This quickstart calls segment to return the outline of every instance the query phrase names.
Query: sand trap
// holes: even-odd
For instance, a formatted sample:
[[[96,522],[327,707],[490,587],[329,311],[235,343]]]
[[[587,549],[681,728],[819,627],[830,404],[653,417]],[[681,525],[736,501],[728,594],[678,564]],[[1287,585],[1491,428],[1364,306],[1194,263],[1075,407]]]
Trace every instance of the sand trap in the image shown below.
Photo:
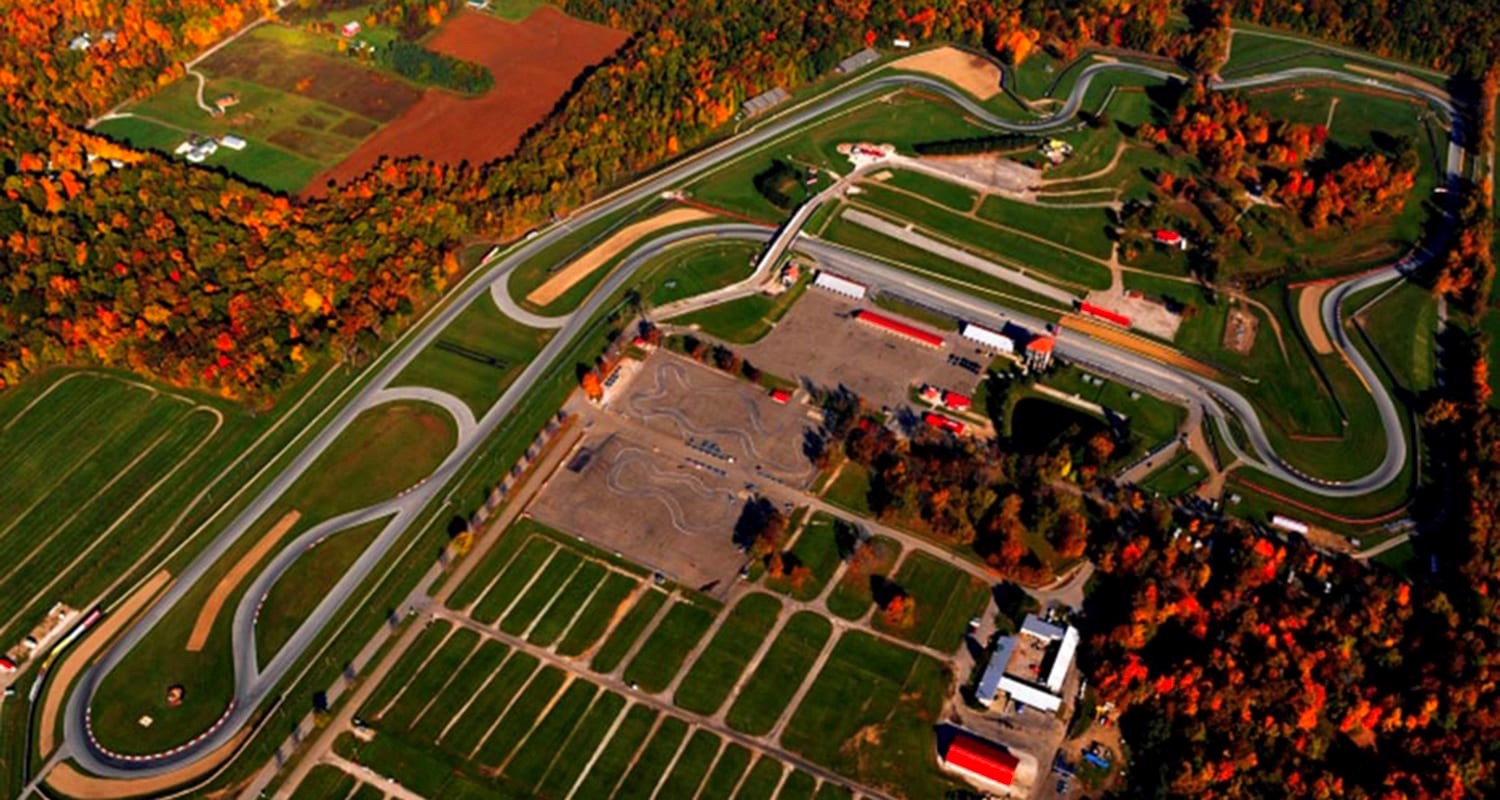
[[[250,731],[250,725],[246,727],[219,748],[196,762],[180,769],[151,778],[127,779],[107,779],[84,774],[67,762],[57,765],[46,777],[46,784],[70,797],[88,800],[155,795],[202,777],[221,766],[244,742]]]
[[[897,69],[924,73],[944,79],[981,100],[988,100],[1001,92],[1002,72],[996,64],[982,57],[951,47],[943,47],[912,55],[894,62],[892,66]]]
[[[293,510],[284,515],[250,551],[243,556],[217,584],[197,617],[186,647],[189,652],[197,652],[202,650],[211,632],[214,621],[222,607],[234,589],[249,573],[254,567],[300,519],[300,512]]]
[[[1332,344],[1323,325],[1320,312],[1321,300],[1330,285],[1325,283],[1311,284],[1303,289],[1298,298],[1297,308],[1299,322],[1314,351],[1319,354],[1330,354],[1334,352]]]
[[[49,683],[47,692],[44,696],[38,736],[38,752],[45,756],[53,750],[55,734],[55,724],[68,688],[92,658],[129,622],[136,617],[171,579],[169,572],[161,571],[152,577],[97,625],[67,656],[58,667]]]
[[[540,286],[526,296],[527,302],[543,308],[555,301],[580,281],[641,238],[663,228],[713,217],[707,212],[690,208],[677,208],[628,226],[616,232],[596,247],[554,274]]]

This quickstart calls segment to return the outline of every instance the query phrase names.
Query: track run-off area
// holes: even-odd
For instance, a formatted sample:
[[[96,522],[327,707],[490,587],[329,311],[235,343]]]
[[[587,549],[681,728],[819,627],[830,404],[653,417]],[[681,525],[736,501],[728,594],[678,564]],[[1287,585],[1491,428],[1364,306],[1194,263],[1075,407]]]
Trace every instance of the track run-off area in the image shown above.
[[[505,426],[535,386],[567,365],[565,356],[641,270],[670,249],[705,238],[773,242],[770,253],[796,250],[845,275],[922,300],[927,304],[991,328],[1011,323],[1039,332],[1049,326],[1045,320],[884,263],[865,254],[802,234],[798,215],[781,232],[752,223],[702,222],[656,234],[631,251],[570,314],[546,316],[520,308],[509,287],[514,272],[592,222],[622,213],[818,121],[853,102],[891,91],[913,89],[942,96],[981,124],[1001,131],[1042,133],[1070,124],[1095,78],[1116,73],[1154,81],[1181,80],[1186,76],[1156,67],[1121,61],[1093,64],[1082,71],[1056,116],[1041,121],[1006,120],[939,79],[880,70],[848,81],[781,112],[754,127],[601,199],[486,260],[451,296],[379,360],[360,389],[173,581],[169,589],[68,689],[61,743],[50,763],[70,760],[81,770],[101,777],[127,779],[171,774],[220,751],[248,726],[383,558],[438,499],[487,441]],[[265,516],[362,413],[398,401],[425,404],[451,417],[457,440],[433,471],[396,496],[323,520],[285,544],[254,577],[232,611],[233,696],[214,726],[181,745],[155,754],[120,754],[101,744],[92,731],[93,705],[111,701],[98,692],[106,677]],[[1130,374],[1158,394],[1201,409],[1214,420],[1226,445],[1247,465],[1315,495],[1338,498],[1367,495],[1397,480],[1410,456],[1399,409],[1371,366],[1343,333],[1342,303],[1357,292],[1399,280],[1445,248],[1446,237],[1441,233],[1398,262],[1334,285],[1323,298],[1319,313],[1333,344],[1368,389],[1378,411],[1386,443],[1380,464],[1364,476],[1337,482],[1302,473],[1278,457],[1251,403],[1232,387],[1068,330],[1059,332],[1058,355],[1115,374]],[[481,302],[525,326],[554,331],[492,404],[481,410],[438,388],[404,385],[401,376],[459,317]],[[383,520],[378,533],[269,661],[256,652],[256,620],[260,605],[275,585],[313,545],[345,531]],[[1444,117],[1449,131],[1445,182],[1455,183],[1464,165],[1462,117],[1446,97],[1411,86],[1320,68],[1292,68],[1210,84],[1213,89],[1230,90],[1313,80],[1357,83],[1426,103]],[[777,258],[762,258],[750,279],[706,296],[714,302],[729,299],[768,275]],[[1254,452],[1243,451],[1230,431],[1232,422],[1240,425]]]

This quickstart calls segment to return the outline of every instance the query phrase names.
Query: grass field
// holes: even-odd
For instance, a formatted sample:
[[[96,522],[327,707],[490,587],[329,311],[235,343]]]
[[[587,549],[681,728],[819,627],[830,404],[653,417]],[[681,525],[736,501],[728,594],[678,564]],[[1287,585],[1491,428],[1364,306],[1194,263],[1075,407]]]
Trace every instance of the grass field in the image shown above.
[[[829,502],[849,510],[859,515],[868,517],[872,514],[868,501],[870,486],[870,476],[868,468],[854,461],[845,461],[837,477],[825,490],[823,497]]]
[[[484,684],[495,676],[510,653],[510,649],[496,640],[488,639],[480,644],[450,678],[438,695],[429,698],[429,703],[414,720],[411,728],[414,734],[426,740],[437,741]]]
[[[390,519],[385,518],[334,534],[327,540],[299,557],[271,589],[257,618],[255,626],[256,652],[261,666],[267,664],[373,540]]]
[[[523,519],[512,525],[498,535],[498,541],[491,543],[481,558],[481,562],[473,568],[463,582],[451,593],[446,602],[447,607],[454,610],[462,610],[474,604],[525,544],[531,540],[530,521]],[[483,542],[479,539],[474,547],[483,547]]]
[[[577,614],[593,594],[601,587],[608,573],[604,565],[591,561],[584,561],[570,579],[551,600],[544,613],[536,619],[527,635],[528,642],[543,646],[549,646],[559,638],[575,620]]]
[[[770,800],[781,781],[784,769],[780,761],[762,755],[756,762],[742,782],[739,790],[735,796],[736,800]]]
[[[574,796],[582,798],[608,797],[627,769],[631,760],[653,729],[658,713],[645,705],[632,705],[614,734],[597,754],[594,763],[587,773]]]
[[[878,613],[871,622],[876,629],[942,651],[954,651],[961,645],[969,620],[982,612],[988,600],[989,588],[987,584],[922,552],[915,552],[905,560],[893,580],[915,600],[915,616],[910,625],[891,625]]]
[[[526,685],[514,699],[503,717],[481,744],[472,760],[482,767],[493,770],[499,768],[526,737],[536,724],[541,715],[568,680],[566,673],[556,667],[544,665],[531,678]]]
[[[966,213],[974,210],[979,203],[979,195],[973,190],[961,185],[920,173],[901,170],[890,171],[889,177],[882,180],[869,179],[873,185],[890,187],[916,193],[931,201],[956,211]]]
[[[624,800],[649,800],[673,757],[682,744],[687,732],[687,724],[675,717],[664,717],[651,738],[641,750],[634,765],[625,775],[612,796]]]
[[[338,767],[322,764],[313,768],[298,786],[296,790],[291,796],[292,800],[345,800],[355,788],[356,780]]]
[[[639,595],[631,609],[610,630],[609,636],[596,652],[591,663],[591,668],[598,673],[609,673],[615,670],[636,640],[668,599],[667,593],[652,589]]]
[[[565,797],[586,766],[586,760],[571,754],[593,753],[600,747],[614,722],[624,713],[625,699],[614,692],[603,691],[575,727],[565,743],[558,751],[559,755],[543,778],[535,788],[536,793],[544,797]]]
[[[593,683],[574,679],[543,719],[533,721],[533,726],[523,743],[510,759],[505,768],[507,777],[519,784],[534,788],[541,782],[556,759],[563,754],[562,748],[595,699],[598,689]]]
[[[567,656],[576,656],[583,653],[603,636],[616,612],[630,600],[632,594],[640,585],[633,579],[613,572],[584,607],[577,619],[557,645],[557,653]]]
[[[736,604],[700,657],[692,664],[673,697],[674,704],[693,712],[708,715],[717,711],[770,631],[782,607],[781,602],[772,596],[760,592],[747,595]]]
[[[1062,245],[1102,259],[1108,259],[1113,246],[1110,230],[1112,225],[1109,210],[1102,208],[1068,208],[1048,207],[1012,200],[996,195],[988,195],[977,212],[980,217],[1010,228],[1035,234]]]
[[[1416,395],[1433,387],[1435,375],[1435,333],[1437,317],[1436,301],[1428,290],[1410,283],[1404,283],[1365,312],[1360,321],[1360,329],[1374,346],[1382,361],[1390,368],[1401,388]]]
[[[694,797],[699,787],[704,781],[722,745],[718,736],[706,730],[699,729],[688,739],[670,773],[665,776],[658,793],[661,798],[679,798]]]
[[[729,800],[749,765],[751,753],[741,745],[731,743],[726,745],[700,789],[698,797],[702,800]]]
[[[527,541],[470,612],[470,616],[478,622],[488,625],[498,620],[517,599],[521,592],[537,573],[558,550],[557,545],[541,537],[533,537]]]
[[[856,555],[856,559],[828,595],[827,604],[830,611],[840,617],[851,620],[858,619],[869,611],[874,602],[871,581],[873,576],[884,576],[894,567],[903,549],[896,540],[877,535],[868,545],[869,550],[862,555]]]
[[[443,747],[466,756],[477,749],[502,712],[538,670],[539,660],[530,654],[518,652],[509,657],[475,697],[473,704],[459,718],[443,739]]]
[[[750,242],[708,242],[685,245],[671,250],[642,272],[638,282],[641,294],[651,306],[660,306],[727,286],[750,275],[761,246]]]
[[[452,394],[466,403],[478,417],[494,404],[515,377],[540,351],[552,334],[523,326],[503,315],[487,293],[479,297],[452,322],[433,343],[413,360],[394,382],[395,386],[429,386]]]
[[[105,745],[129,753],[153,752],[173,746],[200,732],[222,713],[232,692],[233,673],[230,649],[230,626],[234,609],[254,575],[276,550],[266,554],[234,587],[213,623],[206,644],[197,652],[185,650],[191,630],[216,585],[287,512],[298,510],[302,517],[275,547],[280,549],[319,522],[393,496],[431,472],[452,447],[456,435],[447,414],[425,404],[395,402],[359,414],[293,484],[204,575],[101,683],[100,696],[112,699],[94,709],[94,732]],[[304,606],[313,601],[301,593],[321,594],[318,587],[298,584],[287,598],[289,604]],[[178,707],[167,706],[165,694],[168,685],[182,684],[187,698]],[[398,467],[382,454],[402,452]],[[153,724],[144,728],[136,722],[143,715],[152,716]]]
[[[942,797],[950,786],[932,758],[933,726],[938,723],[949,678],[946,667],[938,661],[855,630],[842,636],[800,707],[794,713],[781,739],[786,748],[870,786],[890,788],[910,797]]]
[[[1098,404],[1109,410],[1126,418],[1132,443],[1124,457],[1145,452],[1175,436],[1188,415],[1186,409],[1148,394],[1134,390],[1114,380],[1105,378],[1101,385],[1083,380],[1085,371],[1074,367],[1057,367],[1047,373],[1044,382],[1049,386],[1065,393],[1078,395],[1080,399]]]
[[[531,576],[530,586],[514,602],[499,624],[499,628],[506,633],[517,636],[525,632],[583,563],[582,556],[568,549],[559,548],[542,570]]]
[[[797,567],[806,567],[809,575],[799,583],[794,583],[788,575],[765,578],[765,587],[802,601],[808,601],[818,596],[840,563],[838,539],[841,533],[852,541],[854,534],[848,523],[819,511],[811,517],[783,559],[789,572]]]
[[[783,293],[774,297],[756,294],[736,299],[674,318],[673,323],[688,326],[695,326],[707,334],[727,342],[739,344],[750,344],[764,337],[808,287],[810,280],[805,278]]]
[[[678,600],[665,614],[624,671],[623,676],[628,682],[638,684],[644,691],[655,693],[665,689],[682,667],[684,659],[709,629],[716,617],[713,612],[687,601]]]
[[[390,707],[384,710],[377,718],[382,725],[394,730],[410,728],[428,705],[459,672],[462,666],[479,647],[480,637],[477,632],[466,629],[457,629],[450,634],[409,682],[397,694]]]
[[[809,611],[802,611],[790,618],[755,670],[744,683],[741,692],[727,713],[726,721],[734,730],[753,735],[763,735],[770,731],[792,698],[832,632],[832,627],[827,619]]]
[[[1193,489],[1206,479],[1207,471],[1199,458],[1186,450],[1182,450],[1169,461],[1150,474],[1140,485],[1144,491],[1168,498],[1176,497],[1186,493]]]

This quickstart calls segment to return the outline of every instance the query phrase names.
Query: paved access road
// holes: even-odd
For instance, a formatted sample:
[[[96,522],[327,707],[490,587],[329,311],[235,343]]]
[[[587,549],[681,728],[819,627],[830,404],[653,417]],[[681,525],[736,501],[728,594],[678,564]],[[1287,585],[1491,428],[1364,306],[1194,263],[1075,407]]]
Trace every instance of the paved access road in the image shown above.
[[[387,401],[400,373],[472,303],[506,283],[517,268],[582,225],[686,183],[717,166],[800,129],[854,101],[888,91],[915,88],[945,96],[977,120],[999,130],[1039,132],[1065,125],[1076,114],[1094,77],[1110,72],[1161,80],[1179,77],[1171,71],[1118,61],[1086,67],[1056,117],[1031,121],[1005,120],[937,79],[878,70],[796,105],[750,131],[709,148],[593,204],[488,262],[447,304],[396,344],[371,380],[177,578],[170,591],[83,676],[70,695],[65,713],[63,746],[57,758],[72,758],[84,771],[107,777],[136,777],[167,773],[212,752],[246,725],[370,572],[490,435],[508,419],[531,388],[554,370],[565,350],[650,257],[675,242],[703,234],[770,237],[770,230],[756,226],[715,226],[663,235],[638,248],[575,313],[544,322],[558,331],[497,402],[473,423],[458,419],[461,431],[456,447],[429,478],[400,496],[322,523],[289,544],[255,580],[236,610],[232,629],[236,691],[228,712],[214,729],[173,752],[141,760],[121,757],[102,748],[89,733],[89,712],[101,680],[256,522],[360,413]],[[390,517],[384,529],[281,650],[262,670],[254,652],[254,611],[262,596],[311,542],[361,523]],[[1227,389],[1073,335],[1058,343],[1061,353],[1077,360],[1119,365],[1120,369],[1145,371],[1153,385],[1201,401],[1225,425],[1225,405],[1247,425],[1257,452],[1273,453],[1248,402]],[[921,281],[856,254],[812,242],[800,242],[817,256],[909,292],[921,292],[959,313],[978,319],[1023,318],[1018,314]],[[1371,476],[1341,484],[1326,484],[1297,475],[1273,457],[1260,466],[1311,491],[1332,496],[1356,495],[1385,485],[1399,473],[1407,451],[1394,406],[1376,381],[1370,380],[1387,433],[1386,462]],[[1284,81],[1327,79],[1359,82],[1425,99],[1447,115],[1455,133],[1448,159],[1450,173],[1462,166],[1458,117],[1442,98],[1423,95],[1413,89],[1326,70],[1294,69],[1217,84],[1224,89]],[[1368,286],[1398,278],[1400,264],[1361,279]],[[1374,375],[1356,350],[1344,351],[1360,373]],[[1337,337],[1337,307],[1324,321]],[[428,395],[442,407],[453,408],[453,401]],[[526,321],[541,326],[541,318],[527,314]],[[501,307],[514,308],[501,296]]]

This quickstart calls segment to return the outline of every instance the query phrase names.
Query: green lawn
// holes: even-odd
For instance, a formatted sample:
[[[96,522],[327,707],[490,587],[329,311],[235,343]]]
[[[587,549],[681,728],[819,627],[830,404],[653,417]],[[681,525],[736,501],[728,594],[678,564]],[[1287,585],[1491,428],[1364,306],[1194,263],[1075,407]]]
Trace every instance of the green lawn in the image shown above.
[[[809,575],[799,583],[794,583],[790,574],[777,578],[768,576],[765,581],[766,587],[802,601],[808,601],[818,596],[837,568],[840,560],[836,529],[840,527],[848,528],[850,524],[819,511],[813,515],[797,538],[787,555],[782,558],[789,573],[798,566],[806,567]],[[845,534],[852,539],[853,531],[849,529]]]
[[[500,714],[537,670],[539,662],[535,656],[522,652],[514,652],[479,692],[474,701],[449,731],[442,741],[444,748],[467,756],[477,748]]]
[[[615,614],[640,584],[635,580],[619,573],[610,573],[557,645],[559,655],[578,656],[593,645],[606,631]]]
[[[480,766],[493,769],[499,766],[525,738],[536,725],[541,713],[558,694],[566,680],[567,673],[556,667],[544,666],[537,671],[523,690],[517,695],[503,718],[481,745],[473,759]]]
[[[726,745],[700,789],[699,800],[729,800],[749,764],[750,752],[741,745],[731,743]]]
[[[719,736],[700,728],[689,738],[672,770],[663,780],[658,796],[662,798],[676,798],[693,797],[706,777],[710,768],[722,745]]]
[[[524,632],[572,577],[583,561],[582,557],[573,551],[561,547],[536,576],[529,587],[516,601],[502,619],[499,627],[504,632],[517,637]]]
[[[433,343],[414,359],[393,383],[398,386],[428,386],[453,394],[463,401],[479,416],[494,404],[511,382],[540,351],[552,334],[523,326],[503,315],[488,294],[483,294],[458,316]]]
[[[681,668],[686,656],[705,634],[714,621],[714,613],[690,602],[678,600],[664,615],[623,673],[625,680],[639,685],[644,691],[655,693],[665,689]]]
[[[265,666],[374,539],[390,520],[385,518],[333,534],[328,540],[310,549],[295,561],[269,593],[255,623],[256,653],[261,665]]]
[[[534,788],[540,784],[554,762],[564,754],[563,746],[594,700],[598,687],[588,681],[574,680],[555,703],[545,718],[534,722],[529,734],[506,766],[505,774],[518,784]]]
[[[616,732],[598,753],[592,766],[585,775],[574,796],[580,798],[608,797],[625,772],[635,754],[643,744],[650,732],[658,713],[649,707],[637,704],[631,706]]]
[[[583,758],[572,756],[595,752],[603,742],[615,720],[621,715],[625,706],[625,698],[612,692],[605,691],[600,694],[584,716],[574,728],[572,734],[558,751],[561,757],[556,759],[545,776],[533,790],[542,797],[565,797],[584,768],[586,763]]]
[[[978,216],[1009,228],[1038,235],[1058,244],[1104,259],[1109,257],[1112,247],[1110,211],[1103,208],[1056,208],[1021,202],[995,195],[988,195],[978,210]]]
[[[660,306],[727,286],[750,275],[761,246],[751,242],[715,242],[682,245],[671,250],[646,269],[638,280],[639,291],[651,306]]]
[[[595,654],[590,665],[594,671],[607,674],[614,671],[634,643],[668,599],[667,593],[652,588],[640,595],[631,608],[610,631],[609,636]]]
[[[1200,459],[1187,450],[1182,450],[1169,461],[1150,474],[1140,485],[1144,491],[1170,498],[1179,496],[1192,490],[1205,480],[1208,474]]]
[[[851,460],[845,462],[837,478],[824,492],[824,500],[849,510],[861,516],[867,517],[872,514],[868,501],[870,486],[870,475],[867,467]]]
[[[798,770],[793,770],[786,778],[777,796],[777,800],[812,800],[818,782],[811,774]]]
[[[751,344],[764,337],[806,289],[810,281],[805,275],[803,280],[774,298],[759,293],[736,299],[674,318],[673,323],[686,326],[694,326],[705,333],[726,342],[738,344]]]
[[[479,633],[468,629],[457,629],[449,636],[409,683],[398,693],[393,704],[377,718],[381,726],[394,730],[403,730],[411,727],[424,710],[459,671],[464,663],[475,653],[479,645]]]
[[[536,573],[559,549],[554,543],[540,537],[532,537],[522,548],[469,614],[473,619],[486,625],[492,624],[501,617]]]
[[[1024,59],[1019,66],[1007,68],[1006,75],[1008,88],[1027,99],[1034,100],[1048,96],[1048,90],[1066,69],[1066,65],[1048,53],[1038,48]]]
[[[756,762],[744,779],[739,790],[735,796],[735,800],[770,800],[781,780],[784,768],[780,761],[768,756],[763,755]]]
[[[402,659],[387,673],[386,677],[366,701],[357,714],[364,719],[371,719],[395,699],[396,695],[411,681],[419,667],[453,629],[452,624],[442,620],[434,620],[419,633],[417,638],[404,654]]]
[[[968,212],[974,209],[979,200],[978,194],[973,190],[961,185],[925,174],[901,170],[890,171],[889,177],[879,180],[871,179],[867,182],[880,186],[891,187],[917,193],[930,200],[955,211]]]
[[[868,612],[874,601],[871,583],[872,577],[886,575],[894,568],[902,549],[898,541],[882,536],[876,536],[863,552],[857,552],[841,579],[830,592],[827,601],[828,609],[837,616],[851,620],[858,619]]]
[[[809,611],[802,611],[790,618],[742,689],[726,717],[727,723],[735,730],[752,735],[762,735],[769,732],[795,694],[832,631],[832,626],[827,619]]]
[[[613,796],[622,800],[648,800],[686,736],[687,724],[677,717],[664,717],[655,733],[642,749],[634,765],[624,777]]]
[[[782,607],[781,602],[769,594],[753,593],[747,595],[731,610],[708,646],[690,668],[673,697],[674,704],[693,712],[708,715],[717,711],[772,627]]]
[[[1414,284],[1404,282],[1363,314],[1359,328],[1374,346],[1382,361],[1391,369],[1399,386],[1409,392],[1419,394],[1433,387],[1436,356],[1434,339],[1437,316],[1437,304],[1430,291]]]
[[[1185,408],[1132,388],[1111,379],[1092,373],[1087,374],[1103,381],[1083,381],[1086,370],[1073,367],[1059,367],[1048,372],[1044,381],[1046,385],[1089,402],[1097,403],[1109,411],[1125,417],[1131,440],[1130,446],[1120,458],[1128,462],[1135,454],[1142,454],[1174,437],[1188,415]]]
[[[444,730],[474,697],[481,687],[494,677],[510,652],[509,648],[498,641],[487,639],[471,655],[442,691],[416,720],[412,727],[414,735],[429,741],[437,741]]]
[[[536,10],[548,4],[543,0],[490,0],[489,12],[509,21],[521,21],[528,17]]]
[[[510,562],[520,548],[530,540],[530,531],[523,520],[498,533],[498,541],[491,543],[483,555],[480,563],[473,568],[465,579],[452,593],[446,602],[447,607],[454,610],[462,610],[474,603]],[[484,545],[483,539],[475,544],[476,549]]]
[[[934,726],[938,723],[950,677],[945,664],[856,630],[842,636],[802,704],[794,713],[781,739],[788,749],[862,783],[874,786],[898,786],[910,797],[942,797],[952,784],[939,770],[932,755]]]
[[[356,780],[338,767],[321,764],[312,768],[291,795],[291,800],[344,800],[355,788]]]
[[[587,601],[601,587],[607,571],[604,566],[592,561],[585,561],[574,574],[567,584],[559,591],[552,602],[527,635],[528,641],[541,646],[549,646],[563,634]]]
[[[222,713],[232,694],[233,680],[230,628],[234,609],[251,581],[250,574],[238,583],[212,623],[210,635],[200,651],[186,650],[189,635],[215,586],[286,513],[298,511],[302,516],[272,549],[272,554],[320,522],[393,496],[429,474],[453,446],[456,431],[445,413],[423,403],[396,402],[370,409],[357,416],[266,513],[252,525],[118,665],[101,682],[101,696],[112,699],[93,708],[95,734],[105,743],[121,752],[144,753],[170,748],[203,731]],[[314,585],[289,585],[288,603],[304,606],[313,602],[301,593],[322,594]],[[186,699],[176,707],[166,704],[166,689],[172,685],[182,685]],[[152,716],[153,724],[144,728],[137,723],[141,715]],[[382,455],[398,451],[404,456],[394,464]],[[264,567],[271,557],[269,552],[255,567]]]
[[[954,651],[961,645],[969,620],[982,613],[988,600],[989,585],[925,553],[917,552],[906,558],[893,580],[915,600],[915,615],[910,625],[892,625],[878,611],[872,622],[875,629],[942,651]]]

